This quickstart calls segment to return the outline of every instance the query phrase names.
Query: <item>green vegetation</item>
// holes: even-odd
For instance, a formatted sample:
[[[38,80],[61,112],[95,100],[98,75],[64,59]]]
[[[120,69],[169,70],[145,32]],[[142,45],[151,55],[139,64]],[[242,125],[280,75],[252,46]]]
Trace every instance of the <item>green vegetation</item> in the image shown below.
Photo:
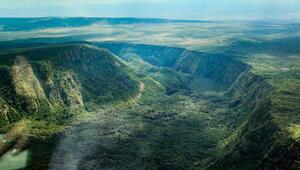
[[[290,124],[289,130],[291,134],[291,135],[295,140],[299,141],[300,139],[300,125],[296,124],[292,124],[291,126]]]
[[[250,82],[257,84],[251,88],[247,88],[247,84],[233,85],[231,89],[241,92],[233,95],[237,97],[240,96],[242,100],[238,100],[233,104],[242,104],[244,110],[250,106],[254,106],[253,114],[249,116],[229,138],[225,153],[217,159],[215,164],[210,166],[211,169],[224,169],[224,167],[230,167],[240,169],[244,168],[249,169],[256,169],[258,164],[267,169],[274,167],[281,169],[299,169],[299,142],[297,137],[299,121],[299,74],[299,61],[298,52],[290,48],[294,47],[293,41],[289,41],[287,45],[283,45],[279,40],[260,42],[266,46],[258,45],[252,42],[246,45],[242,43],[231,46],[234,53],[244,54],[243,60],[251,66],[252,76],[240,76],[239,82]],[[259,104],[255,99],[263,97],[265,99]],[[255,91],[256,95],[249,96],[248,91]],[[253,74],[265,79],[261,84],[262,80]],[[234,94],[229,91],[229,94]]]
[[[278,122],[285,128],[289,127],[289,124],[300,124],[300,117],[298,113],[300,112],[300,108],[299,104],[300,96],[300,61],[299,57],[294,55],[290,56],[283,57],[267,55],[260,55],[256,56],[250,57],[246,60],[253,66],[255,72],[260,75],[266,77],[269,83],[274,87],[274,91],[271,95],[272,107],[272,112]]]
[[[26,125],[26,134],[31,140],[31,159],[28,166],[32,169],[46,169],[50,167],[60,169],[89,169],[94,166],[106,169],[268,169],[276,168],[283,169],[299,169],[299,96],[299,71],[300,61],[296,50],[292,51],[280,48],[278,55],[271,55],[269,49],[262,53],[263,49],[258,45],[254,45],[250,42],[244,43],[235,41],[227,47],[232,51],[224,51],[215,48],[206,50],[216,50],[220,54],[212,54],[171,47],[122,43],[73,43],[46,45],[38,43],[29,48],[16,47],[6,51],[0,56],[0,116],[1,132],[7,132],[22,120]],[[265,42],[266,47],[281,46],[277,41]],[[288,53],[294,54],[283,57],[279,55]],[[233,56],[238,54],[243,56]]]

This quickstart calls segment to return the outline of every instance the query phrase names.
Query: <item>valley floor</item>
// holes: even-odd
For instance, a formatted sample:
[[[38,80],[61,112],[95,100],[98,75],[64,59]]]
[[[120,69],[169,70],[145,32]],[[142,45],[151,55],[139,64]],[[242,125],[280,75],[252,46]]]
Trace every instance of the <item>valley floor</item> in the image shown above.
[[[211,100],[207,97],[199,95],[191,95],[174,94],[171,96],[166,96],[162,98],[144,100],[142,95],[141,100],[131,104],[125,103],[121,103],[114,107],[107,106],[97,112],[84,114],[76,118],[75,123],[59,141],[58,147],[55,149],[51,166],[52,169],[88,169],[96,167],[106,169],[194,169],[196,168],[201,169],[207,166],[215,154],[220,152],[220,141],[228,135],[230,129],[223,119],[227,114],[231,114],[229,109],[222,104],[219,96],[210,96]],[[213,103],[211,99],[215,100]]]

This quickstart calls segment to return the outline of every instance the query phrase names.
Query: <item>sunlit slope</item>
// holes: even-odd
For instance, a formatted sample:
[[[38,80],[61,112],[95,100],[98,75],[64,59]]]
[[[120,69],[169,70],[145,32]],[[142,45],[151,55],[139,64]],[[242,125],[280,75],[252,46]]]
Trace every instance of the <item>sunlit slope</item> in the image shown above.
[[[133,77],[132,71],[119,59],[106,50],[80,44],[70,44],[68,45],[56,45],[39,48],[26,49],[20,52],[1,56],[0,65],[1,83],[0,99],[1,103],[1,126],[12,123],[24,117],[33,117],[37,119],[52,121],[62,121],[76,112],[87,108],[91,109],[91,107],[105,103],[128,99],[135,96],[138,90],[138,83]]]

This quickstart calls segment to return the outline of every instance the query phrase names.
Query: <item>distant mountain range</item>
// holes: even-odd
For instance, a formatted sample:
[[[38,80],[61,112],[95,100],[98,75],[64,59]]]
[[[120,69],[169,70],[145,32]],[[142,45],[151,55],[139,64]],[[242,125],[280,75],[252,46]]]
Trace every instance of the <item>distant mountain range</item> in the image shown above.
[[[61,17],[47,17],[43,18],[0,18],[0,31],[2,26],[2,31],[14,31],[31,30],[48,28],[61,27],[71,27],[84,26],[91,25],[97,23],[120,24],[142,24],[140,23],[148,24],[171,23],[189,23],[194,22],[192,23],[203,22],[207,22],[209,21],[195,20],[175,20],[171,19],[151,18],[98,18],[90,17],[92,18],[78,17],[65,18]]]

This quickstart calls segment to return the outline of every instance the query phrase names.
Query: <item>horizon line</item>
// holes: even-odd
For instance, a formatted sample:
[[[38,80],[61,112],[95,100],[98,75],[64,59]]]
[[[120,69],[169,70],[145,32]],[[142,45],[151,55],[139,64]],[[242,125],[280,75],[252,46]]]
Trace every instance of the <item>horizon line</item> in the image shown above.
[[[196,19],[190,18],[192,19],[182,18],[178,18],[158,17],[136,17],[126,16],[114,17],[94,16],[31,16],[33,17],[28,16],[24,17],[6,16],[0,16],[0,19],[37,19],[56,18],[61,19],[76,18],[80,18],[85,19],[83,18],[100,19],[146,19],[144,20],[151,19],[161,20],[170,21],[181,21],[200,22],[231,22],[229,21],[236,22],[246,22],[265,21],[278,22],[287,21],[291,22],[298,23],[300,22],[300,20],[291,19],[269,18],[263,18],[241,19],[243,18],[236,19],[232,18],[222,19]]]

